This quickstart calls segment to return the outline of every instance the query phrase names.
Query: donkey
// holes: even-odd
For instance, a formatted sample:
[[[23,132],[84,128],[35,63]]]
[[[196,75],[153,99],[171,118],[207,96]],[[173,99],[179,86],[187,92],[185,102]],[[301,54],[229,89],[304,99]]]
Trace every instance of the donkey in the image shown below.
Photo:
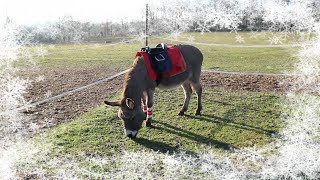
[[[179,74],[169,77],[162,77],[158,83],[149,79],[144,61],[142,56],[140,56],[135,59],[131,69],[126,75],[123,85],[122,97],[121,100],[113,102],[105,101],[105,104],[112,106],[119,106],[118,117],[124,121],[125,133],[127,137],[135,138],[145,119],[146,121],[146,126],[151,127],[153,101],[155,89],[157,87],[161,89],[166,89],[176,87],[181,85],[184,91],[185,97],[183,106],[178,115],[183,115],[187,111],[193,88],[197,95],[197,109],[195,115],[200,116],[202,108],[201,95],[202,97],[202,87],[200,83],[201,65],[202,67],[203,55],[199,49],[190,45],[175,45],[180,51],[185,60],[187,67],[185,71]]]

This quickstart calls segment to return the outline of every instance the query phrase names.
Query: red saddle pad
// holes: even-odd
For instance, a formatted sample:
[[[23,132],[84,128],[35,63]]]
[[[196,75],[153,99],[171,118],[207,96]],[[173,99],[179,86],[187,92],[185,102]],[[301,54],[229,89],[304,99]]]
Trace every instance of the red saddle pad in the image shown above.
[[[168,46],[167,53],[170,59],[172,64],[172,68],[170,72],[166,73],[161,73],[162,77],[170,77],[181,73],[185,71],[186,69],[186,64],[184,59],[179,49],[175,46]],[[138,51],[135,58],[139,57],[137,56],[142,56],[144,60],[147,70],[149,78],[153,81],[157,79],[157,73],[152,67],[148,53],[144,51]]]

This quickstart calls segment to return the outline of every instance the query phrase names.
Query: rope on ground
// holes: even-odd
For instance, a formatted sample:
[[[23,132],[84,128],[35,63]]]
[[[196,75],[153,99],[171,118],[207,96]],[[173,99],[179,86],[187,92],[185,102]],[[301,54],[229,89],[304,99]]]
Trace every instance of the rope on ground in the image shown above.
[[[202,72],[217,73],[222,74],[237,75],[251,75],[266,76],[294,76],[291,74],[279,74],[267,73],[251,72],[237,72],[227,71],[215,70],[210,69],[206,70],[202,70]]]
[[[38,106],[63,97],[69,95],[73,93],[78,92],[91,87],[102,83],[107,82],[111,80],[128,72],[129,72],[130,69],[126,69],[128,70],[125,70],[116,74],[104,79],[99,80],[90,84],[74,89],[60,94],[46,99],[35,102],[32,103],[25,106],[23,106],[17,109],[18,111],[27,109],[31,107]],[[241,75],[253,75],[272,76],[292,76],[288,74],[277,74],[265,73],[261,73],[241,72],[233,72],[214,70],[202,70],[202,72],[217,73],[222,74]]]
[[[74,93],[87,89],[91,87],[102,83],[107,82],[124,74],[128,72],[129,72],[130,69],[127,69],[111,76],[94,82],[84,86],[68,91],[62,93],[58,95],[51,97],[35,102],[33,102],[24,106],[14,109],[6,111],[7,112],[1,112],[0,115],[8,114],[9,112],[16,111],[28,110],[30,108],[44,104]],[[238,75],[252,75],[271,76],[292,76],[294,75],[286,74],[277,74],[265,73],[245,72],[232,72],[228,71],[212,70],[202,70],[202,72],[217,73],[221,74]]]
[[[102,79],[87,85],[71,90],[49,98],[39,101],[29,104],[28,107],[32,107],[41,105],[48,102],[55,100],[73,93],[81,91],[85,89],[87,89],[91,87],[102,83],[107,82],[115,78],[128,72],[131,69],[126,69],[128,70],[125,70],[109,77],[107,78]],[[26,109],[26,107],[21,107],[17,109],[19,110]]]
[[[83,90],[102,83],[107,82],[111,80],[128,72],[129,72],[130,69],[128,69],[123,71],[106,78],[96,81],[92,83],[75,89],[61,93],[61,94],[51,97],[35,102],[31,103],[21,107],[15,109],[9,110],[5,112],[0,113],[0,115],[5,114],[6,114],[12,111],[16,111],[27,110],[32,107],[38,106],[63,97]]]

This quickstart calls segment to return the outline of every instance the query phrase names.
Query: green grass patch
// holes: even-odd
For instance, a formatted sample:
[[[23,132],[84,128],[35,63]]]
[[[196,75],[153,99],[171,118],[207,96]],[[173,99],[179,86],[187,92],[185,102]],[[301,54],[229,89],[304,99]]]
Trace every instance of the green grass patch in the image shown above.
[[[236,32],[238,33],[230,32],[207,32],[202,34],[197,32],[192,32],[194,33],[184,33],[179,35],[178,38],[179,40],[188,41],[192,40],[195,42],[200,42],[216,44],[221,44],[244,45],[269,45],[273,43],[271,39],[276,36],[279,39],[278,44],[298,44],[304,41],[309,40],[313,37],[313,35],[294,33],[269,32]],[[240,36],[243,38],[243,42],[237,42],[236,36]]]
[[[252,72],[275,73],[285,73],[293,70],[296,59],[293,55],[297,52],[298,48],[233,48],[220,47],[204,46],[197,46],[203,52],[204,56],[204,60],[203,65],[205,69],[213,69],[226,71],[247,72]]]
[[[201,50],[204,55],[203,69],[213,69],[225,71],[253,72],[276,73],[285,73],[293,69],[296,59],[294,56],[298,50],[298,48],[282,48],[278,47],[274,48],[248,48],[195,45],[197,47]],[[44,56],[34,56],[34,59],[37,65],[41,67],[54,67],[58,68],[68,66],[80,67],[95,66],[111,66],[115,68],[125,69],[130,67],[137,51],[144,46],[142,42],[136,42],[132,43],[126,43],[114,45],[106,44],[76,44],[46,45],[42,47],[46,52]],[[200,41],[212,43],[218,43],[216,42],[231,44],[231,42],[235,42],[233,33],[219,32],[214,33],[206,33],[202,35],[199,33],[190,33],[182,34],[180,39],[184,40],[187,36],[194,36]],[[170,43],[176,43],[163,39],[151,38],[149,42],[149,46],[152,47],[161,42]],[[263,39],[255,39],[255,41],[251,41],[252,44],[263,44]],[[249,38],[251,34],[247,33],[241,32],[242,35]]]
[[[181,117],[177,115],[181,107],[183,100],[183,93],[181,89],[168,91],[158,91],[155,102],[154,109],[154,122],[155,128],[150,129],[145,127],[140,130],[137,139],[133,140],[129,138],[125,137],[122,122],[116,115],[118,109],[104,106],[98,107],[76,119],[71,122],[63,124],[48,131],[41,135],[51,143],[55,149],[61,149],[58,154],[52,154],[52,156],[76,155],[83,153],[90,155],[106,157],[112,156],[125,151],[138,151],[142,150],[149,151],[159,151],[163,153],[183,151],[193,154],[204,152],[209,148],[216,148],[222,151],[228,150],[231,148],[239,148],[265,145],[273,141],[272,134],[277,132],[284,126],[284,122],[279,118],[282,111],[282,107],[279,103],[280,98],[278,95],[265,93],[239,92],[205,91],[203,96],[204,108],[201,117],[193,116],[196,105],[196,97],[192,99],[189,110],[186,116]]]
[[[34,59],[36,63],[40,66],[53,67],[59,67],[67,65],[70,66],[85,67],[89,65],[92,66],[98,66],[103,65],[112,66],[116,68],[121,68],[130,67],[132,63],[137,50],[141,49],[141,45],[138,43],[131,44],[120,44],[116,45],[102,44],[68,44],[49,46],[44,47],[47,55],[36,57]]]

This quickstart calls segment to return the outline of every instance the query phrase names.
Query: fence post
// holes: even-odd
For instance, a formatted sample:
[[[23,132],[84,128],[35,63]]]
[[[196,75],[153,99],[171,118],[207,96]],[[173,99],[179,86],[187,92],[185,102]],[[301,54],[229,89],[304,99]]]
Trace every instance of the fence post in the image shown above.
[[[146,18],[145,33],[145,45],[147,48],[148,44],[148,4],[146,4]]]

